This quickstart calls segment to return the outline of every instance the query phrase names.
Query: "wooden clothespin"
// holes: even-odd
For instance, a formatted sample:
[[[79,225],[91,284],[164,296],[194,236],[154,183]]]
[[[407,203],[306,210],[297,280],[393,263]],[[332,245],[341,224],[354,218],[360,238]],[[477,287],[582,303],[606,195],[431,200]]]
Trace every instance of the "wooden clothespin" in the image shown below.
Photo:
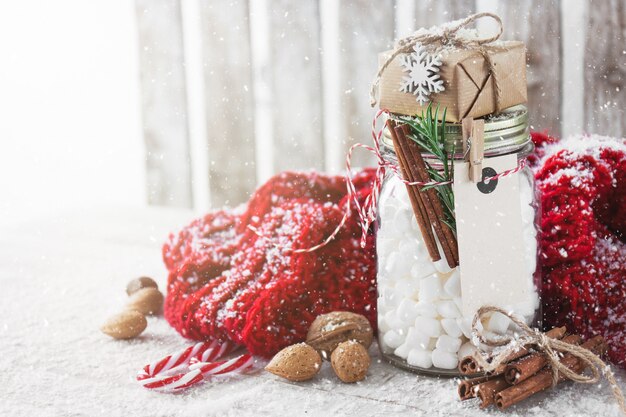
[[[472,182],[477,183],[482,181],[482,163],[484,156],[484,120],[481,119],[475,120],[471,117],[462,119],[463,150],[465,159],[469,164],[469,178]]]

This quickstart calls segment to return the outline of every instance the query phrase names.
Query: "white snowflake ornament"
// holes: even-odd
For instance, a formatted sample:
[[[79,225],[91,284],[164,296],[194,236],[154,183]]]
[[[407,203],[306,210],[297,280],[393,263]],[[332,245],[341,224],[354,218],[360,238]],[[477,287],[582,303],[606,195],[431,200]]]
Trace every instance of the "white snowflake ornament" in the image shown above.
[[[403,55],[400,63],[404,70],[408,75],[404,77],[401,86],[400,91],[416,95],[416,101],[422,105],[426,104],[429,100],[430,94],[445,91],[443,81],[440,77],[439,72],[442,63],[440,54],[431,54],[426,51],[421,44],[417,43],[413,48],[414,52]]]

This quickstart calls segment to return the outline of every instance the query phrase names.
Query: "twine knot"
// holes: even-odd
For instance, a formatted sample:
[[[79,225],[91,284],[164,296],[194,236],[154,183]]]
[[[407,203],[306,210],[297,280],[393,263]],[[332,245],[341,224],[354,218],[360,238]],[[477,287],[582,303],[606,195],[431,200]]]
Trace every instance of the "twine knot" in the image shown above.
[[[487,357],[479,353],[474,356],[478,365],[487,373],[494,371],[499,365],[503,364],[512,353],[531,344],[540,352],[545,354],[552,371],[552,381],[553,387],[557,384],[561,375],[566,378],[578,383],[589,384],[597,383],[603,374],[609,384],[622,412],[626,415],[626,402],[622,392],[609,366],[597,355],[588,349],[550,337],[537,329],[530,328],[522,319],[500,308],[493,306],[484,306],[477,311],[472,321],[472,339],[475,344],[482,343],[491,347],[501,347],[489,362]],[[503,314],[510,318],[515,325],[520,329],[520,333],[517,337],[508,335],[487,337],[478,329],[478,324],[483,317],[494,312]],[[582,361],[591,372],[590,376],[577,373],[561,363],[561,359],[563,354],[569,354]]]
[[[433,30],[426,32],[418,32],[397,41],[394,49],[391,54],[385,61],[379,69],[371,86],[370,93],[370,103],[373,108],[377,104],[378,88],[382,75],[393,60],[400,54],[410,53],[413,47],[417,44],[421,44],[427,46],[432,46],[436,49],[449,45],[458,48],[476,48],[478,53],[482,55],[488,63],[491,74],[494,76],[494,92],[496,104],[496,114],[500,111],[499,105],[501,92],[495,75],[494,66],[484,46],[499,39],[503,32],[503,26],[501,18],[495,14],[486,12],[471,15],[451,25],[438,27],[439,31]],[[470,38],[459,35],[460,30],[474,24],[480,19],[485,17],[494,19],[498,26],[497,32],[493,36]]]

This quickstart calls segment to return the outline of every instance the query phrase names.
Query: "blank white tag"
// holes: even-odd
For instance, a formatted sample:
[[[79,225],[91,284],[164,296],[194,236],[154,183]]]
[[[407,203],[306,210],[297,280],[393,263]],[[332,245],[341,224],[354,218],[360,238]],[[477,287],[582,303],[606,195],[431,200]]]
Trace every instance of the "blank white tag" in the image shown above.
[[[477,184],[470,181],[468,176],[469,162],[458,161],[454,163],[454,183],[455,209],[459,257],[463,310],[464,316],[473,316],[482,305],[493,305],[504,308],[522,302],[531,296],[530,291],[532,286],[528,285],[527,269],[524,264],[523,229],[519,188],[519,173],[486,184],[482,182]],[[483,178],[517,167],[517,158],[515,154],[483,159]]]

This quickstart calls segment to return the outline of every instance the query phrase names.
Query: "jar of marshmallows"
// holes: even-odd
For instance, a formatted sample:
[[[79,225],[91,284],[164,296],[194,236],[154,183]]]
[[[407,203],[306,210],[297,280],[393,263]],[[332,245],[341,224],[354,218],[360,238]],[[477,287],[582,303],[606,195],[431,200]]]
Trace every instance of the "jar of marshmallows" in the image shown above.
[[[511,199],[517,220],[514,224],[520,244],[513,247],[502,247],[499,251],[483,253],[480,247],[471,248],[471,239],[466,246],[486,265],[494,261],[514,257],[518,266],[514,284],[518,295],[513,297],[500,297],[498,291],[503,291],[501,282],[491,281],[488,276],[476,276],[474,267],[469,274],[462,275],[464,260],[460,239],[458,266],[451,267],[444,257],[434,262],[414,212],[408,187],[420,187],[406,184],[396,170],[387,170],[379,198],[377,232],[378,335],[380,348],[385,359],[397,366],[417,372],[441,375],[458,375],[458,363],[464,357],[470,355],[478,348],[489,349],[472,343],[472,321],[476,308],[468,310],[468,306],[476,305],[470,297],[485,297],[498,306],[525,319],[529,325],[539,325],[540,316],[540,278],[537,268],[537,237],[538,212],[532,172],[522,164],[520,169],[500,182],[516,182],[506,184],[515,194]],[[522,162],[532,152],[533,146],[529,133],[527,109],[523,106],[516,106],[497,115],[484,117],[484,166],[489,164],[490,159],[505,155],[512,155]],[[466,158],[461,124],[447,123],[444,127],[444,146],[450,158],[456,161]],[[514,332],[514,325],[506,315],[494,313],[477,324],[481,331],[502,334]],[[382,139],[381,150],[386,161],[393,164],[399,163],[391,132],[387,129]],[[433,155],[423,150],[422,155],[429,169],[441,169]],[[494,228],[498,226],[499,216],[504,220],[508,213],[497,212],[493,220]],[[474,284],[473,291],[464,291],[471,280]],[[436,241],[437,247],[441,252],[442,242]],[[467,263],[476,262],[465,255]],[[484,229],[485,236],[493,231]],[[460,173],[454,172],[454,182]]]

